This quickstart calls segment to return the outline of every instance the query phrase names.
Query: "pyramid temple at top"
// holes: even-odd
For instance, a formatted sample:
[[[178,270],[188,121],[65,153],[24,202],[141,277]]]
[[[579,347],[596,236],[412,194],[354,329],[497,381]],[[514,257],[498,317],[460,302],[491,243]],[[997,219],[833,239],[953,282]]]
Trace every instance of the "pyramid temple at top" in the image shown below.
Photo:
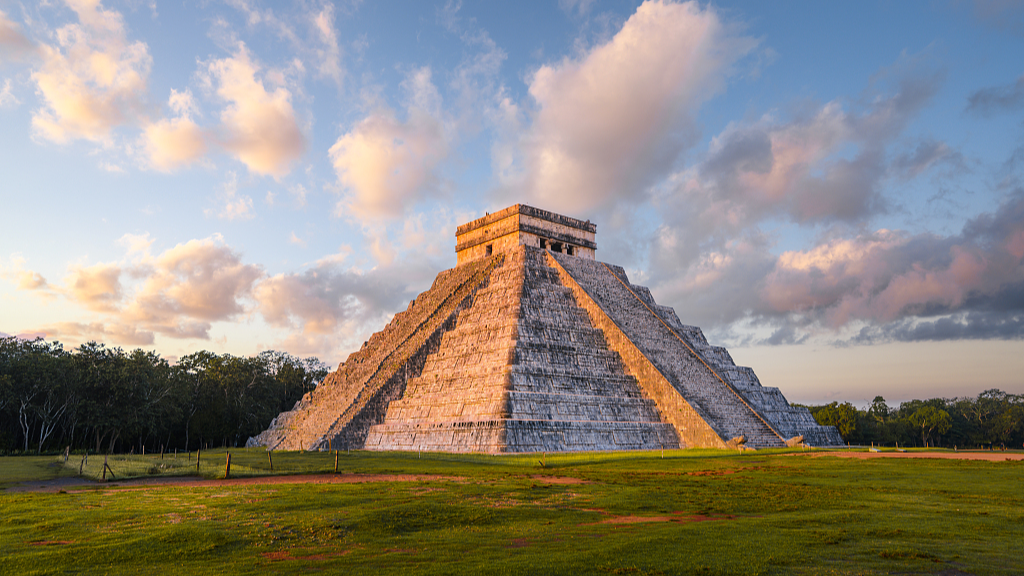
[[[249,441],[250,446],[297,450],[355,449],[466,452],[519,452],[648,449],[698,447],[779,447],[804,442],[818,447],[843,443],[835,428],[818,425],[805,407],[791,406],[777,388],[762,386],[750,368],[736,366],[726,349],[709,345],[699,327],[683,325],[672,308],[658,305],[647,288],[631,284],[622,268],[596,261],[596,225],[524,205],[515,205],[457,228],[457,266],[438,275],[430,289],[422,293],[290,410],[279,415],[267,430]]]

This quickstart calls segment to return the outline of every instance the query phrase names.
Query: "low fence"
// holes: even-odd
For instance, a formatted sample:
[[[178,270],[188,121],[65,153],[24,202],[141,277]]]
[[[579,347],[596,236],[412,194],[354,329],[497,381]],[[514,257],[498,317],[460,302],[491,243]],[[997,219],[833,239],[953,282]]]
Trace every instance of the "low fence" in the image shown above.
[[[58,456],[58,460],[71,472],[82,477],[105,481],[164,476],[199,476],[207,478],[246,477],[276,475],[333,473],[415,471],[420,465],[436,469],[437,464],[496,466],[531,470],[584,466],[591,463],[634,462],[639,460],[737,457],[737,451],[704,449],[641,451],[493,454],[471,453],[340,451],[270,451],[260,448],[222,448],[190,452],[174,451],[158,454],[70,454]],[[804,451],[800,449],[774,449],[743,453],[749,455]]]

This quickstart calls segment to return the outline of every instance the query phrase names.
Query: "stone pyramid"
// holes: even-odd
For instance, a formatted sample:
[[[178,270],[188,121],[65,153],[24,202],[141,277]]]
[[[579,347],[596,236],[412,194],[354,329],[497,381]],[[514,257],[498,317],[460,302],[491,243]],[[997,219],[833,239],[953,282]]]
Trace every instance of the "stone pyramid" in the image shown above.
[[[463,452],[514,452],[642,449],[690,447],[777,447],[802,441],[817,446],[842,444],[835,428],[819,426],[805,408],[790,406],[777,388],[762,387],[751,369],[736,366],[725,348],[710,346],[699,328],[682,324],[671,308],[659,306],[646,288],[631,284],[622,268],[595,261],[595,225],[523,205],[516,205],[464,225],[457,230],[458,267],[439,274],[431,289],[420,295],[382,331],[375,334],[319,386],[248,443],[275,449],[328,449],[417,450]]]

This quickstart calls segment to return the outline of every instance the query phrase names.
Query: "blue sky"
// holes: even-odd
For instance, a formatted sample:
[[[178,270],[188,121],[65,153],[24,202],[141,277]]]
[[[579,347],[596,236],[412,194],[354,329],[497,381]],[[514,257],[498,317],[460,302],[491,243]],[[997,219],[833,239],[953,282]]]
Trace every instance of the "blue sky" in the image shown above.
[[[667,304],[796,402],[972,395],[993,387],[1024,394],[1024,68],[1024,6],[1016,2],[656,2],[448,3],[86,0],[35,2],[0,1],[0,333],[48,338],[73,346],[92,339],[175,357],[202,349],[246,355],[273,348],[338,363],[454,262],[455,226],[519,201],[598,223],[598,259],[619,264]]]

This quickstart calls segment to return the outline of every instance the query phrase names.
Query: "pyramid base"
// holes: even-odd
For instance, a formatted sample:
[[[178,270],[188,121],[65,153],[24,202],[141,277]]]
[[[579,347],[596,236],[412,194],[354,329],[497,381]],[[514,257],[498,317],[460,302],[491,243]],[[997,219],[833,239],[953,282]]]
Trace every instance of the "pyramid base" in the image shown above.
[[[676,449],[682,447],[672,425],[665,423],[630,422],[509,420],[487,421],[452,422],[413,424],[382,424],[371,427],[365,446],[367,450],[383,450],[503,453],[602,451]]]

